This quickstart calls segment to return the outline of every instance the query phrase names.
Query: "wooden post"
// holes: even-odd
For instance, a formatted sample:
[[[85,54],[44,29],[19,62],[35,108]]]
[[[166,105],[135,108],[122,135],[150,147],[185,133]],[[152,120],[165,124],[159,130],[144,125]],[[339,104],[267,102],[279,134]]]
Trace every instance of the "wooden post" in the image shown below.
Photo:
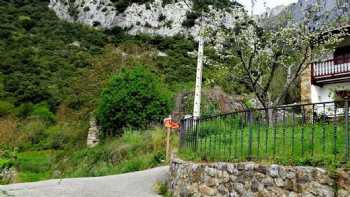
[[[166,161],[169,161],[170,157],[169,159],[169,155],[170,153],[169,154],[170,150],[170,138],[171,128],[167,128],[166,144]]]
[[[171,114],[169,117],[164,119],[164,126],[167,128],[166,133],[167,131],[166,142],[166,161],[169,161],[171,156],[170,151],[170,137],[172,129],[179,129],[180,127],[181,126],[177,123],[173,121],[172,120]]]

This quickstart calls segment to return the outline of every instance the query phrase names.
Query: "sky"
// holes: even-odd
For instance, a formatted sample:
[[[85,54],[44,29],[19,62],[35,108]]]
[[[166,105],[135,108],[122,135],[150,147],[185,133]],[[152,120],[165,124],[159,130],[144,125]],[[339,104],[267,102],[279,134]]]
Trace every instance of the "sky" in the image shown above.
[[[287,5],[291,3],[297,2],[297,0],[254,0],[256,1],[255,6],[253,10],[254,12],[252,13],[256,14],[260,14],[264,12],[265,10],[264,2],[266,2],[267,7],[272,8],[273,8],[279,5]],[[251,10],[251,1],[253,0],[236,0],[240,3],[244,5],[249,12],[250,14]]]

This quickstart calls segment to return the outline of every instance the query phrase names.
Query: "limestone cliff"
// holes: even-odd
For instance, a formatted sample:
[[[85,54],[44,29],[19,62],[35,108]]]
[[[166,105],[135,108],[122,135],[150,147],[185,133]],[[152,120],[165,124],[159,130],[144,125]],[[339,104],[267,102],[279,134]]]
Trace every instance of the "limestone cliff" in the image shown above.
[[[72,22],[79,22],[97,27],[110,28],[117,26],[127,30],[129,34],[134,35],[140,33],[165,36],[173,36],[178,34],[196,37],[199,31],[200,18],[193,11],[193,2],[190,0],[177,1],[161,0],[149,0],[145,3],[133,3],[125,7],[122,11],[116,7],[114,3],[110,0],[50,0],[49,8],[53,9],[59,18]],[[234,5],[221,9],[215,9],[211,5],[206,13],[208,17],[204,19],[208,25],[216,28],[222,24],[227,27],[232,26],[235,19],[244,13],[243,8],[239,5]]]
[[[270,16],[274,17],[284,13],[288,13],[291,17],[292,20],[289,20],[288,23],[296,23],[306,20],[304,19],[310,20],[309,28],[312,30],[320,29],[322,27],[328,27],[333,25],[337,26],[341,26],[346,25],[350,23],[350,5],[349,0],[298,0],[298,2],[290,4],[289,6],[280,6],[275,8],[270,11]],[[311,18],[305,14],[310,13],[311,12],[315,16]]]

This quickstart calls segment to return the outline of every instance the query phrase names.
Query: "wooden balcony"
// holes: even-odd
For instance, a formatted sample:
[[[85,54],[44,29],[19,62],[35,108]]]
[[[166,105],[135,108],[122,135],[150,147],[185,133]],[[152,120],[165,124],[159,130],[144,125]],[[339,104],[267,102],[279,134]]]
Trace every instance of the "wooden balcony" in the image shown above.
[[[350,59],[345,59],[347,60],[341,59],[342,60],[337,59],[333,60],[334,59],[320,62],[315,62],[311,64],[311,74],[312,84],[318,85],[321,86],[325,84],[339,83],[344,82],[350,82]]]

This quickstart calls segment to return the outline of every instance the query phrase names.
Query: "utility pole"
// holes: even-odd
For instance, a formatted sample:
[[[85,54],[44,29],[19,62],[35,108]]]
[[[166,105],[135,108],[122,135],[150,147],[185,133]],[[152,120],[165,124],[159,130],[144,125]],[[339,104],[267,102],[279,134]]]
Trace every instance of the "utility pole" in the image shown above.
[[[204,15],[203,8],[202,7],[201,14],[201,21],[199,33],[198,38],[199,42],[198,49],[197,63],[196,78],[195,93],[194,100],[193,117],[195,120],[200,118],[201,110],[201,95],[202,83],[203,63],[203,58],[204,44],[203,29],[204,31],[203,24],[203,13]],[[191,5],[190,7],[184,0],[184,3],[189,7],[187,8],[191,9]]]
[[[194,104],[193,115],[194,119],[198,119],[200,117],[201,113],[201,101],[202,85],[203,65],[204,45],[204,40],[203,29],[204,31],[203,24],[203,11],[202,9],[201,17],[201,21],[199,34],[198,39],[199,39],[198,50],[197,62],[196,79],[195,91]]]

